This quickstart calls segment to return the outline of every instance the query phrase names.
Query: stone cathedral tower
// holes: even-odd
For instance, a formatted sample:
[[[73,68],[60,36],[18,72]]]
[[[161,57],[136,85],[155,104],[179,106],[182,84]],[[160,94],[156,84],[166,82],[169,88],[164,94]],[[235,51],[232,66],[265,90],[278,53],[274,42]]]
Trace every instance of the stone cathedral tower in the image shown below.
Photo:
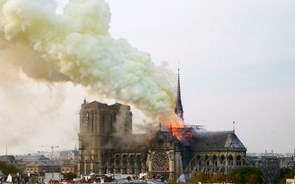
[[[80,122],[79,145],[79,153],[78,166],[77,170],[79,175],[83,174],[98,173],[104,173],[105,165],[103,156],[107,150],[111,148],[115,145],[113,141],[116,136],[128,136],[132,134],[132,113],[129,106],[124,105],[117,103],[113,105],[109,105],[94,101],[88,104],[85,99],[81,107],[80,114]]]

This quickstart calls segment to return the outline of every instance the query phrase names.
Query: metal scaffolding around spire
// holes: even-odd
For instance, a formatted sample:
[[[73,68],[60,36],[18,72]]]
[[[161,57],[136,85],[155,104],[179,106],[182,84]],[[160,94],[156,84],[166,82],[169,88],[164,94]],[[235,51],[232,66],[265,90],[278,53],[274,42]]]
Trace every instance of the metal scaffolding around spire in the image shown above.
[[[176,102],[175,113],[183,120],[184,120],[183,115],[184,113],[181,99],[181,95],[180,82],[180,70],[178,66],[178,77],[177,92],[177,97]]]

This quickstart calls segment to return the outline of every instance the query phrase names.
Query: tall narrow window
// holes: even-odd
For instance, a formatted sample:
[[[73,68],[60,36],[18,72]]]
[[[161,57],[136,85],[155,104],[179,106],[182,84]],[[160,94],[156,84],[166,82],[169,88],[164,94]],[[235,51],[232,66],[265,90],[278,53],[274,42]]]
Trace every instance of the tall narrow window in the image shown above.
[[[105,118],[104,113],[103,111],[100,111],[100,126],[101,124],[100,133],[103,134],[105,132],[104,129],[105,128],[104,123],[105,120],[103,119]]]
[[[89,120],[90,116],[89,118],[90,115],[88,111],[86,114],[86,122],[88,126]]]

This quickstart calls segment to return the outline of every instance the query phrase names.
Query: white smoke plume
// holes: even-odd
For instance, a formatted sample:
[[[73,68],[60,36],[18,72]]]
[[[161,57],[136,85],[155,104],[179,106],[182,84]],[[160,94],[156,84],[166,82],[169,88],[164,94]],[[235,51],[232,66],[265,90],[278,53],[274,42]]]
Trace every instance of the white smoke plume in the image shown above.
[[[152,63],[149,55],[136,49],[131,46],[123,39],[116,40],[112,38],[109,32],[109,26],[111,14],[108,5],[102,0],[71,0],[64,8],[63,14],[56,14],[56,5],[54,1],[46,0],[0,0],[0,26],[1,32],[0,37],[2,53],[11,57],[1,60],[11,67],[19,68],[28,76],[39,81],[43,81],[51,83],[69,81],[75,84],[81,85],[89,89],[94,93],[98,95],[103,95],[109,98],[113,98],[124,103],[132,104],[146,113],[161,114],[169,114],[174,105],[175,97],[174,90],[167,76],[161,73],[156,66]]]

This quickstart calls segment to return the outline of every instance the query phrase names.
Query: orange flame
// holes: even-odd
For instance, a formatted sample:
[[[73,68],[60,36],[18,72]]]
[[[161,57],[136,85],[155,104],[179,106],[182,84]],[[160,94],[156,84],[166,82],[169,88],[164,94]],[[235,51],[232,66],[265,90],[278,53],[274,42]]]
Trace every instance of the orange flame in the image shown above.
[[[167,117],[163,117],[161,118],[162,122],[164,122],[166,126],[171,132],[172,136],[176,137],[179,140],[183,139],[182,138],[182,134],[180,130],[184,128],[184,122],[181,118],[176,115],[174,111],[171,111],[171,115]]]

